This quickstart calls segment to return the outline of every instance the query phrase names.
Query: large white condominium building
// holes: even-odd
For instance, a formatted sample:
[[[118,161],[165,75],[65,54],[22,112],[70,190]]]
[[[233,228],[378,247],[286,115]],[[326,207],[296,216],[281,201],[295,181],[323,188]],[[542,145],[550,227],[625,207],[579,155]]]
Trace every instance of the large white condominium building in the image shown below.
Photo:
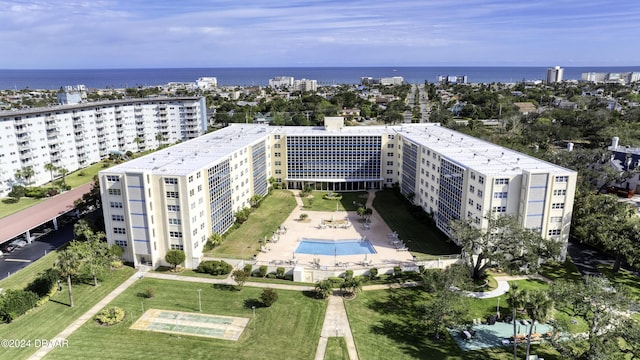
[[[491,213],[513,215],[525,227],[539,230],[542,235],[567,244],[575,190],[576,172],[534,158],[433,124],[412,124],[393,126],[342,127],[343,118],[326,118],[324,127],[275,127],[253,124],[237,124],[100,172],[100,182],[108,243],[121,245],[125,250],[124,258],[136,265],[162,266],[167,249],[185,250],[187,267],[196,267],[201,259],[203,246],[212,233],[223,233],[231,227],[236,212],[249,205],[253,195],[266,195],[269,177],[289,188],[301,188],[308,185],[319,190],[350,191],[398,186],[403,193],[426,211],[433,213],[438,228],[447,233],[449,219],[467,218],[480,227],[487,227],[486,216]]]
[[[547,68],[546,73],[546,83],[549,84],[560,82],[562,82],[563,78],[564,69],[559,66],[556,66],[552,68]]]
[[[15,176],[17,170],[29,167],[34,170],[34,175],[28,182],[38,185],[51,180],[51,174],[43,167],[48,163],[72,171],[85,167],[106,157],[113,153],[135,152],[144,149],[153,149],[163,144],[170,144],[182,140],[189,140],[204,134],[207,129],[205,98],[191,97],[177,97],[175,98],[133,99],[39,108],[25,110],[0,112],[0,196],[6,196],[13,184],[19,183]]]

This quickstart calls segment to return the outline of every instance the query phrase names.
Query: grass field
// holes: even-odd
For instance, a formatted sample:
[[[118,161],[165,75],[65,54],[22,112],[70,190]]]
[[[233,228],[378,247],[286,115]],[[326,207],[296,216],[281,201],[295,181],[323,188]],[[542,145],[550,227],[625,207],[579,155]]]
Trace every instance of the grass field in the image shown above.
[[[112,302],[109,306],[119,306],[127,312],[125,322],[111,327],[102,327],[91,320],[69,337],[69,349],[54,349],[46,359],[203,359],[208,358],[251,359],[314,359],[326,308],[326,301],[318,300],[299,292],[278,290],[279,299],[269,308],[262,307],[258,299],[262,289],[245,287],[239,292],[228,287],[145,278],[137,282]],[[129,329],[130,325],[142,314],[142,307],[192,312],[198,312],[198,302],[197,291],[201,287],[202,313],[243,317],[251,319],[238,341],[233,341],[174,335]],[[147,288],[153,288],[156,295],[151,299],[143,299],[137,295]],[[256,319],[254,323],[251,306],[256,306]]]
[[[86,284],[77,284],[73,285],[74,308],[68,306],[68,293],[65,285],[62,291],[57,293],[45,304],[20,317],[11,324],[0,324],[0,338],[21,339],[51,339],[73,322],[134,273],[134,269],[127,267],[108,273],[98,287]],[[17,349],[7,349],[0,353],[0,357],[14,360],[27,358],[36,351],[34,347]],[[27,269],[34,265],[39,264],[36,262]]]
[[[502,359],[506,360],[513,359],[512,348],[508,347],[466,352],[462,352],[450,336],[446,333],[441,340],[436,340],[426,335],[417,333],[412,326],[414,314],[406,310],[424,297],[429,295],[418,289],[410,289],[406,288],[387,291],[368,291],[359,293],[355,299],[345,303],[358,353],[361,360],[386,359],[400,360],[405,359],[431,359],[435,360],[444,359],[450,360],[459,359]],[[548,345],[532,345],[532,353],[537,354],[548,360],[560,359],[559,355]],[[520,345],[518,358],[524,358],[525,347]]]
[[[57,251],[53,251],[22,269],[2,280],[0,280],[0,288],[7,290],[8,289],[23,289],[24,287],[41,273],[52,267],[57,257]]]
[[[32,206],[40,203],[47,199],[22,198],[16,203],[0,201],[0,218],[5,217],[17,212],[25,209]]]
[[[407,244],[412,254],[419,259],[427,258],[434,255],[439,255],[460,254],[459,248],[449,241],[447,237],[443,234],[435,227],[424,222],[419,221],[411,215],[403,201],[395,194],[393,190],[384,190],[376,193],[376,196],[373,202],[374,207],[391,229],[398,232],[400,239],[404,240]]]
[[[257,209],[251,213],[247,221],[238,228],[230,231],[225,237],[224,242],[205,255],[209,256],[249,259],[255,254],[259,252],[260,245],[259,240],[270,237],[274,232],[286,219],[296,206],[296,201],[291,192],[286,190],[273,190],[270,195],[264,198]]]
[[[323,199],[323,196],[329,192],[327,191],[313,191],[310,196],[302,198],[305,206],[305,210],[314,211],[336,211],[336,202],[338,205],[338,211],[356,211],[360,205],[366,204],[368,194],[366,191],[354,192],[343,192],[337,193],[343,198],[340,200],[333,200]],[[310,199],[313,199],[313,203],[310,207]]]

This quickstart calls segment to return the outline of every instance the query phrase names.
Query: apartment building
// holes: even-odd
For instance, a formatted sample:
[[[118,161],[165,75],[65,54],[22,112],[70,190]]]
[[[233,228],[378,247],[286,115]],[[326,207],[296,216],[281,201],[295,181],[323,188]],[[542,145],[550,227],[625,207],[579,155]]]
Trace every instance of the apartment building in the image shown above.
[[[560,82],[562,82],[563,78],[564,68],[563,68],[559,66],[555,66],[552,68],[547,68],[546,73],[546,83],[549,84]]]
[[[487,227],[486,216],[491,213],[513,215],[524,226],[540,231],[543,236],[553,238],[565,244],[568,239],[576,180],[575,172],[434,124],[409,124],[394,126],[343,126],[343,118],[326,118],[324,127],[274,127],[258,124],[236,124],[198,138],[100,172],[102,200],[109,243],[121,245],[125,250],[124,259],[137,265],[165,266],[164,256],[169,249],[185,250],[187,267],[196,268],[202,256],[202,249],[210,234],[227,232],[234,220],[234,213],[249,205],[253,195],[266,195],[269,178],[289,188],[311,188],[332,191],[353,191],[398,186],[402,193],[435,217],[437,227],[447,234],[450,219],[468,218],[479,227]]]
[[[32,167],[34,174],[29,183],[39,185],[51,180],[51,174],[43,168],[48,163],[73,171],[97,162],[113,153],[135,152],[146,149],[154,149],[161,145],[189,140],[204,134],[207,128],[205,98],[191,97],[177,97],[175,98],[131,99],[112,101],[87,103],[12,111],[0,111],[0,197],[6,195],[14,184],[20,181],[14,177],[17,170]]]

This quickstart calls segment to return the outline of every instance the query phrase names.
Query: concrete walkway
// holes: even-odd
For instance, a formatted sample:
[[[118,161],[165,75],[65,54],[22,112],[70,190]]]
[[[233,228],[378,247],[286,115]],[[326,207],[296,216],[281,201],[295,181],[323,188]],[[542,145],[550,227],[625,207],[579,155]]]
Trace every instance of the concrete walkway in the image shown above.
[[[315,360],[323,360],[325,355],[328,339],[330,337],[344,337],[345,339],[350,360],[358,360],[358,357],[349,322],[344,305],[344,301],[337,290],[333,295],[329,297],[329,301],[326,312],[322,330],[317,349]]]
[[[485,292],[465,292],[468,296],[481,299],[488,298],[493,298],[498,297],[508,292],[510,288],[508,281],[527,280],[535,279],[547,282],[551,282],[552,281],[540,275],[520,275],[516,276],[495,276],[494,278],[497,282],[497,288],[493,290]]]
[[[67,339],[76,330],[90,319],[91,319],[103,308],[125,290],[131,286],[134,282],[142,277],[142,273],[138,272],[133,275],[110,293],[90,309],[82,315],[54,338],[57,341]],[[36,353],[29,357],[30,360],[37,360],[41,359],[45,356],[52,350],[55,348],[54,346],[40,347]]]

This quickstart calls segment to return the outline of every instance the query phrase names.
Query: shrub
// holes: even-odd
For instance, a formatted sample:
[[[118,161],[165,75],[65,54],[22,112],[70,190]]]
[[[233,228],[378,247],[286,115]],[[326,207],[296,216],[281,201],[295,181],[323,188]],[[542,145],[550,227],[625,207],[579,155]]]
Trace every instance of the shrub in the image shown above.
[[[237,269],[238,270],[234,270],[231,276],[236,283],[237,283],[240,288],[242,288],[249,275],[248,273],[243,270]]]
[[[353,279],[353,270],[346,270],[344,276],[345,280],[349,280]]]
[[[285,270],[285,268],[283,267],[277,267],[276,272],[276,277],[281,279],[284,278]]]
[[[110,262],[110,267],[113,269],[119,269],[123,266],[123,262],[120,260],[114,260]]]
[[[77,176],[82,177],[86,176],[86,172],[85,171],[81,171],[79,172],[78,172]]]
[[[328,280],[330,282],[332,287],[338,287],[344,282],[344,278],[338,277],[328,277],[327,281]]]
[[[106,326],[114,325],[120,323],[124,319],[125,313],[123,309],[114,306],[114,307],[104,309],[96,315],[96,320],[102,325],[108,325]]]
[[[174,269],[176,269],[178,265],[184,262],[186,258],[184,251],[180,250],[173,249],[168,251],[165,257],[165,260],[170,264],[174,266]]]
[[[38,301],[38,295],[32,291],[20,290],[6,290],[0,297],[0,319],[6,323],[10,323],[15,319],[35,307]]]
[[[267,274],[268,270],[268,266],[264,265],[263,265],[259,267],[259,276],[261,277],[265,277]]]
[[[38,275],[33,281],[26,286],[25,290],[30,291],[34,293],[40,298],[41,298],[49,294],[53,288],[57,285],[57,281],[59,280],[59,273],[53,269],[49,269]]]
[[[252,264],[245,264],[243,268],[243,270],[248,276],[252,276],[251,275],[253,271],[253,267]]]
[[[372,279],[376,279],[378,275],[378,269],[376,268],[371,268],[369,271],[369,277]]]
[[[277,292],[273,289],[269,288],[264,288],[260,296],[260,298],[265,307],[269,307],[277,301],[278,297],[278,296]]]
[[[309,215],[305,213],[301,213],[299,216],[299,220],[303,221],[307,219],[309,216]]]
[[[147,287],[142,293],[142,297],[147,298],[145,299],[150,299],[154,297],[155,293],[154,289],[150,287]]]
[[[48,196],[49,194],[49,190],[48,188],[40,187],[27,187],[25,191],[25,195],[26,197],[37,198],[43,198]]]
[[[396,278],[401,276],[402,274],[402,270],[400,266],[394,266],[393,270],[393,274]]]
[[[209,275],[226,275],[230,273],[234,269],[231,265],[223,261],[211,260],[203,261],[198,265],[196,272],[211,274]]]

